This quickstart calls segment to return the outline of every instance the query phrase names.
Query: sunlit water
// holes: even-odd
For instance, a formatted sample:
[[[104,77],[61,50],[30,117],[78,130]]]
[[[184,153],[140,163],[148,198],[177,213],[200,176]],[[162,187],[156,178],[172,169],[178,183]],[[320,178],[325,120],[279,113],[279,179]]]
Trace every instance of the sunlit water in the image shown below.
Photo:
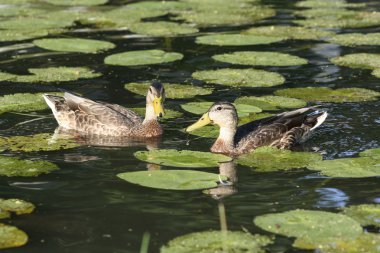
[[[145,188],[122,181],[115,175],[121,172],[147,170],[147,164],[134,158],[133,153],[138,150],[145,150],[145,146],[120,148],[110,147],[83,146],[72,150],[19,154],[25,158],[42,158],[58,164],[61,169],[35,178],[14,178],[0,177],[1,198],[19,198],[33,202],[37,207],[33,214],[20,216],[8,222],[28,232],[30,240],[26,246],[2,251],[15,253],[68,252],[138,252],[143,234],[147,231],[151,234],[150,252],[158,252],[160,247],[175,237],[192,232],[220,229],[218,207],[218,202],[224,202],[229,230],[245,229],[253,233],[269,234],[252,224],[255,215],[292,210],[297,208],[334,211],[347,205],[366,203],[380,203],[379,178],[351,179],[330,179],[319,176],[315,171],[299,170],[284,172],[258,173],[248,167],[236,166],[237,180],[234,194],[217,200],[199,191],[170,191]],[[195,44],[192,36],[173,38],[170,43],[161,38],[123,38],[127,31],[116,32],[67,34],[74,36],[112,41],[118,47],[105,53],[95,54],[66,54],[43,56],[3,63],[14,55],[42,53],[46,51],[35,47],[16,51],[0,53],[0,70],[24,74],[29,67],[68,66],[87,66],[104,74],[100,78],[72,82],[63,85],[3,84],[0,90],[1,95],[19,92],[44,92],[55,91],[59,88],[82,93],[86,97],[133,107],[144,104],[145,99],[123,89],[124,84],[133,81],[157,79],[161,81],[180,82],[191,79],[191,73],[196,70],[217,68],[229,65],[213,61],[210,57],[215,54],[240,50],[278,51],[294,54],[308,59],[310,64],[298,67],[265,67],[264,69],[279,72],[287,78],[284,87],[326,86],[335,88],[360,87],[380,91],[380,82],[366,70],[341,68],[329,63],[328,58],[355,52],[366,52],[379,53],[379,47],[364,47],[350,48],[322,42],[302,41],[281,42],[270,45],[235,47],[220,47]],[[380,101],[366,103],[324,104],[321,108],[329,112],[329,117],[310,141],[297,149],[321,152],[326,159],[354,156],[362,150],[380,146],[379,123]],[[175,63],[130,68],[103,65],[103,60],[106,55],[123,51],[154,48],[184,53],[184,59]],[[160,146],[164,148],[186,149],[207,151],[214,140],[191,137],[187,146],[187,135],[180,130],[197,118],[193,115],[185,112],[183,118],[162,121],[165,131]],[[0,122],[1,135],[22,135],[54,132],[57,125],[47,109],[36,114],[51,117],[21,125],[16,124],[32,118],[10,113],[1,115]],[[271,94],[276,88],[231,90],[222,86],[215,86],[215,93],[201,98],[212,101],[225,100],[233,101],[237,96]],[[278,235],[275,244],[269,247],[269,252],[304,252],[291,247],[292,240]],[[279,14],[274,18],[260,22],[267,24],[289,23],[289,16],[282,1],[269,1],[279,8]],[[209,28],[200,31],[240,30],[251,26],[228,28]],[[345,31],[379,32],[379,27],[368,29],[354,29]],[[192,100],[168,100],[169,104],[178,104]],[[217,173],[219,168],[201,170]],[[1,43],[5,46],[13,43]]]

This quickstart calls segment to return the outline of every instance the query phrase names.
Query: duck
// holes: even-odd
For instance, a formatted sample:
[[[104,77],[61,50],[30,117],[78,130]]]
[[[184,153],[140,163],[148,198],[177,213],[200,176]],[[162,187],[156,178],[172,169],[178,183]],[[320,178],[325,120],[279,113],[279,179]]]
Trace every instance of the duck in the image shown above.
[[[85,135],[94,135],[118,137],[145,138],[162,136],[163,130],[158,121],[159,118],[164,116],[164,110],[165,90],[163,85],[159,82],[153,82],[148,89],[146,97],[146,107],[145,118],[143,118],[133,111],[119,105],[103,102],[90,100],[90,99],[78,96],[68,92],[65,92],[63,97],[54,95],[44,94],[43,97],[47,104],[51,109],[56,120],[60,128],[67,130],[74,130],[79,133]]]
[[[290,149],[299,143],[306,141],[314,131],[318,127],[324,122],[328,115],[326,111],[320,111],[315,108],[318,106],[310,107],[306,107],[281,113],[247,123],[238,127],[238,117],[236,109],[233,104],[226,102],[215,102],[209,109],[199,120],[185,129],[186,133],[210,124],[216,124],[220,128],[218,137],[211,148],[211,152],[225,154],[231,156],[238,156],[252,151],[261,146],[270,146],[282,149]]]

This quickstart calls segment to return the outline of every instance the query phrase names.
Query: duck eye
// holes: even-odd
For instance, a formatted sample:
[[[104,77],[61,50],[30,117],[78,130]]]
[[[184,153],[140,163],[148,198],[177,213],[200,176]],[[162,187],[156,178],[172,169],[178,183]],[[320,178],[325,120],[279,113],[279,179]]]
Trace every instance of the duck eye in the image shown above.
[[[218,106],[220,107],[217,107],[217,110],[220,110],[218,111],[222,110],[222,107]]]

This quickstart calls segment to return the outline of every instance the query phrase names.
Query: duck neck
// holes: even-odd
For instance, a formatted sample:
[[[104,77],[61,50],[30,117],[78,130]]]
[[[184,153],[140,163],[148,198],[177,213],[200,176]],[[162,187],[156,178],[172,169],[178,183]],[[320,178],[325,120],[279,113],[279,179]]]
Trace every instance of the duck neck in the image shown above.
[[[212,152],[219,153],[231,153],[234,149],[235,148],[234,141],[236,130],[236,125],[235,127],[231,126],[226,126],[228,127],[222,126],[224,127],[220,127],[220,132],[218,137],[211,149]]]
[[[149,103],[147,103],[146,106],[145,118],[144,119],[143,124],[147,124],[149,122],[153,121],[157,121],[157,116],[155,114],[153,105]]]

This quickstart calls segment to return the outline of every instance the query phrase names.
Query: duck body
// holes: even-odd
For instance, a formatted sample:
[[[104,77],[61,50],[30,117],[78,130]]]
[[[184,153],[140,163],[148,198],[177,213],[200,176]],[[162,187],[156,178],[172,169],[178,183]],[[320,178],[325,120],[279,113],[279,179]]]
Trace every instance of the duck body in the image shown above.
[[[327,116],[327,112],[317,112],[314,107],[307,107],[279,114],[258,120],[250,122],[244,125],[237,127],[237,115],[235,107],[231,103],[225,102],[214,103],[207,113],[203,115],[199,121],[187,128],[187,132],[202,126],[206,123],[213,123],[219,125],[220,129],[219,136],[211,148],[211,152],[226,154],[232,156],[236,156],[253,151],[255,149],[262,146],[273,146],[282,149],[290,149],[299,143],[307,140],[315,129],[324,122]]]

